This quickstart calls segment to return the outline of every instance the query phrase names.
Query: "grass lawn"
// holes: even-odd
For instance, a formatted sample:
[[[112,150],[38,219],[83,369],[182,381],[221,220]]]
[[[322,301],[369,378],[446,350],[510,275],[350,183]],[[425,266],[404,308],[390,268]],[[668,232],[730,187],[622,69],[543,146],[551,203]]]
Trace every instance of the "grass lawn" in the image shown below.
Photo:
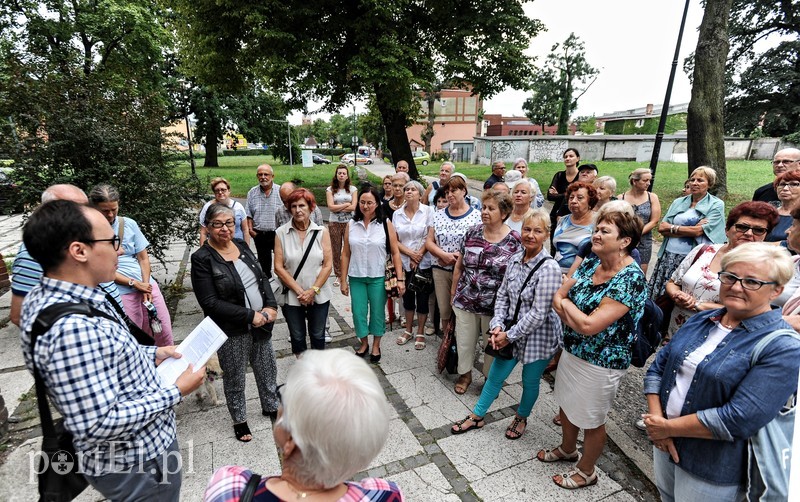
[[[260,156],[220,156],[220,168],[201,168],[203,159],[196,159],[196,172],[202,181],[207,182],[213,177],[221,176],[229,180],[233,197],[245,197],[247,193],[257,182],[255,172],[258,165],[265,163],[272,165],[276,173],[275,182],[279,184],[293,179],[302,180],[302,186],[311,190],[320,205],[326,205],[325,188],[329,185],[337,164],[317,165],[310,168],[283,165],[268,155]],[[743,201],[750,200],[755,189],[773,178],[770,160],[758,161],[727,161],[729,195],[725,199],[726,212]],[[661,161],[658,166],[655,189],[661,200],[664,213],[675,198],[679,196],[687,175],[686,164]],[[628,189],[627,175],[636,168],[649,166],[649,162],[599,162],[599,175],[610,175],[617,180],[618,194]],[[563,169],[563,164],[554,162],[530,163],[528,174],[538,181],[542,189],[546,190],[553,175]],[[489,166],[475,165],[461,162],[456,164],[457,171],[482,182],[491,174]],[[416,166],[421,174],[437,177],[440,163],[432,163],[427,166]],[[379,187],[381,180],[370,174],[369,179]],[[178,168],[187,173],[190,168],[187,161]]]
[[[249,189],[257,184],[256,172],[257,166],[266,163],[273,167],[275,174],[274,182],[279,185],[290,180],[302,181],[301,186],[310,190],[314,193],[317,203],[322,206],[326,205],[325,189],[329,186],[333,177],[337,163],[325,164],[316,164],[312,167],[305,168],[300,165],[288,166],[281,163],[269,155],[261,156],[219,156],[219,168],[202,168],[203,159],[196,159],[196,172],[201,181],[207,184],[214,177],[224,177],[231,184],[231,196],[245,198]],[[181,163],[179,169],[188,174],[190,170],[189,162]],[[377,177],[370,174],[368,179],[377,185],[382,181]],[[212,194],[209,187],[208,193]]]
[[[724,197],[726,213],[738,204],[751,199],[755,189],[773,179],[772,169],[770,161],[744,161],[732,160],[727,162],[728,196]],[[658,162],[654,191],[660,198],[664,213],[675,198],[679,196],[687,176],[687,164],[668,162]],[[617,194],[627,190],[629,186],[627,178],[630,172],[637,168],[649,166],[649,162],[598,162],[599,176],[610,175],[617,181]],[[554,174],[565,168],[561,162],[529,163],[529,175],[538,181],[542,190],[546,191]],[[456,163],[456,170],[473,179],[484,181],[491,173],[489,166],[479,166],[466,163]],[[439,165],[430,164],[426,166],[417,166],[421,174],[438,176]],[[507,163],[507,168],[511,169],[511,164]]]

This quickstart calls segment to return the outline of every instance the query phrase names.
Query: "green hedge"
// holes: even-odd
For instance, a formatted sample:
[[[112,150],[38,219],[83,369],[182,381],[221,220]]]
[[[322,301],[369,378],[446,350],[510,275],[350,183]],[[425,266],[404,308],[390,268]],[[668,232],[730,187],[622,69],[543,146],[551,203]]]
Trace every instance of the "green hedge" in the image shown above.
[[[258,156],[267,154],[268,150],[262,149],[240,149],[238,150],[221,150],[222,156]]]
[[[337,158],[342,155],[348,153],[352,153],[352,149],[336,148],[318,148],[314,149],[314,153],[326,156],[332,156]]]

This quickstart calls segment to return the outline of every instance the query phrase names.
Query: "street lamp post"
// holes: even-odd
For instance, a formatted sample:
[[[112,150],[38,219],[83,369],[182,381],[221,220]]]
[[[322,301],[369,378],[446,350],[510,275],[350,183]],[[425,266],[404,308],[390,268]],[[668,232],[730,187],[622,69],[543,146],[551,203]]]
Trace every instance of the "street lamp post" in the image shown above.
[[[356,112],[356,108],[353,104],[353,120],[354,130],[352,140],[352,144],[354,159],[354,165],[358,165],[357,158],[357,146],[358,138],[357,131]]]
[[[690,0],[686,0],[680,27],[668,83],[657,132],[654,143],[650,164],[650,168],[652,175],[650,186],[647,190],[652,191],[656,178],[656,170],[665,128],[673,84],[675,76],[684,29],[688,11]]]

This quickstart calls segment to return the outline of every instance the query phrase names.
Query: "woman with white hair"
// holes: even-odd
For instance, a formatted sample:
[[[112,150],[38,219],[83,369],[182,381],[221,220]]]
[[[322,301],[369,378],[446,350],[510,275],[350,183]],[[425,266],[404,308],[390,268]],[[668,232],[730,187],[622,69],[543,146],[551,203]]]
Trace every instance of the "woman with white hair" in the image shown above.
[[[429,229],[433,227],[433,211],[431,207],[420,203],[424,193],[420,182],[413,180],[406,183],[404,188],[405,204],[393,214],[392,221],[397,233],[397,240],[405,276],[409,280],[415,275],[430,279],[430,289],[411,291],[411,282],[406,283],[407,288],[403,296],[403,306],[405,310],[406,327],[404,333],[395,341],[399,345],[406,345],[413,336],[413,318],[416,310],[418,321],[417,332],[414,345],[416,350],[423,350],[426,345],[424,328],[429,311],[429,297],[433,290],[433,274],[431,269],[432,261],[430,254],[426,250],[426,241]]]
[[[751,477],[748,465],[748,440],[779,414],[789,398],[797,392],[797,375],[800,368],[800,338],[782,318],[781,311],[770,306],[793,275],[793,261],[785,249],[765,243],[745,243],[726,254],[722,260],[719,276],[722,308],[696,313],[682,326],[669,344],[659,351],[644,380],[644,392],[648,401],[649,413],[642,416],[653,445],[655,480],[663,501],[690,500],[716,501],[743,500]],[[776,486],[769,486],[774,500],[785,499]],[[750,493],[750,500],[763,500],[760,493]],[[752,362],[757,346],[761,351]],[[775,337],[778,330],[788,330]]]
[[[592,183],[597,192],[598,200],[593,209],[595,213],[606,203],[615,199],[615,195],[617,186],[616,181],[612,176],[602,176],[595,179]]]
[[[427,201],[429,206],[434,207],[435,203],[434,197],[437,191],[445,185],[455,170],[454,163],[447,161],[441,164],[439,175],[439,179],[431,182],[425,190],[423,197],[423,201]]]
[[[630,189],[622,194],[619,198],[631,204],[636,214],[644,223],[642,238],[637,248],[642,258],[641,268],[646,273],[652,253],[652,230],[658,225],[662,211],[660,201],[656,194],[648,191],[652,178],[652,171],[648,168],[639,168],[630,173],[629,177]]]
[[[510,228],[521,234],[523,222],[532,205],[532,188],[528,180],[523,178],[513,183],[511,190],[511,198],[513,202],[513,209],[509,216],[505,222]]]
[[[365,478],[358,482],[349,482],[353,475],[367,468],[383,447],[388,435],[389,419],[388,404],[383,390],[374,373],[364,361],[341,349],[323,351],[309,350],[289,370],[286,383],[278,387],[281,404],[273,430],[273,437],[283,459],[281,474],[263,477],[242,466],[225,466],[216,471],[209,482],[204,497],[206,502],[223,502],[239,500],[249,482],[256,483],[254,500],[293,500],[306,499],[324,502],[343,501],[387,502],[403,501],[403,495],[396,483],[377,478]]]
[[[527,180],[530,185],[530,189],[532,197],[530,205],[531,208],[541,208],[544,204],[544,197],[540,189],[538,182],[533,178],[527,176],[528,170],[528,166],[527,161],[523,158],[517,158],[513,164],[513,170],[520,172],[522,179]]]

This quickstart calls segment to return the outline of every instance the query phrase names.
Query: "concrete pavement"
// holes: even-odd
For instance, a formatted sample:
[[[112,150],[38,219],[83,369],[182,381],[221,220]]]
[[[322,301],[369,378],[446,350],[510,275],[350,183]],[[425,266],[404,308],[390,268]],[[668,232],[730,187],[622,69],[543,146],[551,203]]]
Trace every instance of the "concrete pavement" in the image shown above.
[[[521,395],[521,369],[517,366],[487,415],[485,428],[454,437],[449,432],[450,425],[468,414],[477,401],[483,381],[479,373],[466,394],[458,395],[453,392],[454,377],[437,374],[435,358],[440,339],[428,336],[425,350],[415,351],[412,344],[398,346],[393,342],[402,331],[396,323],[382,344],[383,356],[381,363],[373,366],[386,392],[392,410],[390,431],[385,447],[367,470],[355,476],[382,476],[398,482],[409,501],[506,500],[652,500],[657,496],[641,470],[650,471],[649,445],[641,431],[627,432],[623,423],[634,419],[627,410],[615,411],[608,425],[611,440],[599,462],[600,478],[598,485],[569,493],[553,484],[549,476],[568,470],[569,464],[545,464],[533,459],[537,450],[558,445],[561,430],[550,422],[558,407],[552,396],[551,380],[542,379],[540,395],[523,437],[516,441],[506,440],[503,435]],[[246,445],[235,440],[220,381],[215,383],[220,402],[215,407],[193,395],[176,407],[179,437],[184,465],[182,500],[200,500],[206,484],[215,469],[226,464],[246,465],[263,474],[279,473],[280,461],[272,437],[272,422],[260,414],[254,380],[249,372],[247,386],[249,421],[255,439]],[[36,499],[36,480],[31,474],[31,459],[40,444],[38,424],[29,400],[24,399],[34,384],[23,364],[18,342],[18,329],[9,323],[0,330],[0,386],[10,411],[20,422],[12,425],[13,442],[0,469],[0,500],[27,500]],[[190,287],[188,257],[194,249],[176,241],[169,249],[165,264],[154,263],[153,275],[172,291],[184,290],[173,312],[173,325],[176,341],[182,340],[203,317]],[[336,290],[331,305],[331,346],[353,351],[356,345],[349,300]],[[283,382],[293,361],[286,324],[280,316],[274,330],[273,345],[276,353],[279,383]],[[0,252],[14,254],[19,242],[21,217],[0,219]],[[633,370],[626,379],[630,386],[640,388],[641,373]],[[0,298],[0,319],[7,318],[9,293]],[[88,489],[78,500],[102,500],[96,492]],[[389,166],[368,166],[377,175],[394,170]],[[640,390],[636,399],[643,404]]]

